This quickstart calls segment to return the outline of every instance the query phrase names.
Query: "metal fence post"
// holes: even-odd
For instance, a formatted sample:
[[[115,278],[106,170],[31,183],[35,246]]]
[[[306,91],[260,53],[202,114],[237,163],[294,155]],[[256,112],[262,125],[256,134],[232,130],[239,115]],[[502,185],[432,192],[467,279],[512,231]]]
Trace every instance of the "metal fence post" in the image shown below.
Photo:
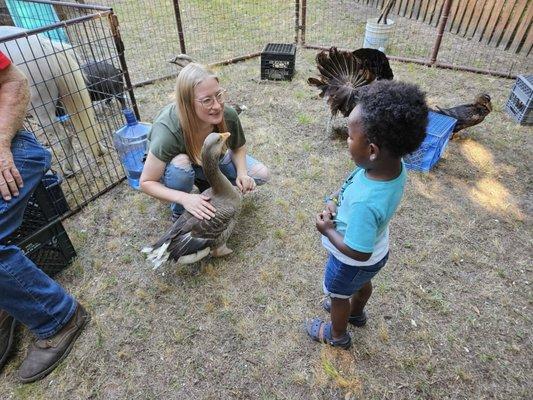
[[[300,25],[300,0],[295,0],[295,38],[294,40],[295,44],[298,44],[299,35]]]
[[[138,120],[141,119],[134,94],[133,89],[126,62],[124,52],[124,45],[120,34],[119,27],[118,19],[116,15],[112,12],[109,16],[109,21],[111,28],[114,42],[116,47],[119,60],[124,77],[126,85],[126,87],[132,103],[133,110]]]
[[[436,63],[437,57],[446,25],[449,15],[452,3],[453,0],[445,0],[443,7],[443,11],[441,15],[437,29],[437,34],[435,42],[432,51],[429,63],[429,65],[433,65]]]
[[[302,5],[301,22],[301,26],[300,24],[301,30],[300,36],[301,46],[305,45],[305,41],[306,23],[307,3],[307,0],[302,0]]]
[[[179,0],[173,0],[173,4],[175,13],[177,27],[180,45],[180,49],[181,53],[186,54],[186,51],[184,35],[181,19],[181,15],[179,5]]]

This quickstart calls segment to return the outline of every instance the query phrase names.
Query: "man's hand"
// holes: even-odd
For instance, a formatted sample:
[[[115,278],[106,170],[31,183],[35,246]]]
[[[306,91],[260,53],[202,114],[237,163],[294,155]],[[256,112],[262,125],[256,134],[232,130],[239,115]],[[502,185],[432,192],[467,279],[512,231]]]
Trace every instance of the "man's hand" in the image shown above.
[[[317,214],[316,219],[316,227],[319,232],[324,235],[330,230],[335,229],[335,223],[332,218],[332,216],[330,212],[325,210],[321,213]]]
[[[13,156],[9,147],[0,147],[0,194],[5,201],[11,200],[12,196],[19,196],[19,188],[23,188],[23,181],[19,172],[14,163]]]

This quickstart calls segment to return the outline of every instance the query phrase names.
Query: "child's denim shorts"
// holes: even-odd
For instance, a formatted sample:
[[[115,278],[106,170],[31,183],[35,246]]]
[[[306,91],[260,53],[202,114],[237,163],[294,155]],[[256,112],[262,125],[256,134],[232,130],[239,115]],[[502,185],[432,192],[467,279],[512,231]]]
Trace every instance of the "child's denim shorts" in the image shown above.
[[[354,266],[345,264],[330,254],[325,267],[323,287],[324,293],[331,297],[345,299],[350,297],[375,276],[387,262],[389,254],[387,253],[378,263],[368,266]]]

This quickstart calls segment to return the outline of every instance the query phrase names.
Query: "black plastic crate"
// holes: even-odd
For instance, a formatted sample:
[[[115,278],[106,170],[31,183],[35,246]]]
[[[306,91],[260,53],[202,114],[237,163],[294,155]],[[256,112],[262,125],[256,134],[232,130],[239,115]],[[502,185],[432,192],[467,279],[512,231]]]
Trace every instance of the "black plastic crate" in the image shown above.
[[[46,174],[33,193],[24,212],[22,225],[9,237],[10,241],[17,244],[36,232],[41,228],[51,222],[56,220],[70,209],[60,185],[62,181],[54,174]]]
[[[263,50],[261,54],[261,79],[278,80],[292,80],[295,70],[295,66],[296,46],[292,44],[268,43]]]
[[[59,221],[50,226],[41,230],[34,234],[26,238],[21,242],[16,244],[41,270],[50,276],[53,276],[64,269],[69,266],[76,254],[75,250],[61,222]]]
[[[525,76],[519,75],[508,100],[507,99],[506,108],[508,112],[516,121],[522,125],[533,125],[533,75]]]

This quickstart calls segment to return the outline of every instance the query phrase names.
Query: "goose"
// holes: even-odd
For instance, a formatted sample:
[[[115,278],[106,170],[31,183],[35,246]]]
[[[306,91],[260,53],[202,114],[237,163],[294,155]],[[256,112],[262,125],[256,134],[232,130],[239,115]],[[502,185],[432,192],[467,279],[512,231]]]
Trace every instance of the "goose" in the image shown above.
[[[212,203],[216,209],[215,216],[210,219],[199,219],[186,211],[176,220],[172,226],[153,246],[146,247],[141,251],[147,255],[147,259],[153,264],[153,269],[157,269],[169,259],[181,264],[191,264],[211,255],[217,257],[229,254],[233,251],[226,246],[226,242],[232,231],[242,207],[242,195],[221,172],[219,168],[219,158],[230,132],[221,133],[213,132],[207,136],[202,147],[201,156],[204,173],[211,187],[201,193],[210,197]]]

